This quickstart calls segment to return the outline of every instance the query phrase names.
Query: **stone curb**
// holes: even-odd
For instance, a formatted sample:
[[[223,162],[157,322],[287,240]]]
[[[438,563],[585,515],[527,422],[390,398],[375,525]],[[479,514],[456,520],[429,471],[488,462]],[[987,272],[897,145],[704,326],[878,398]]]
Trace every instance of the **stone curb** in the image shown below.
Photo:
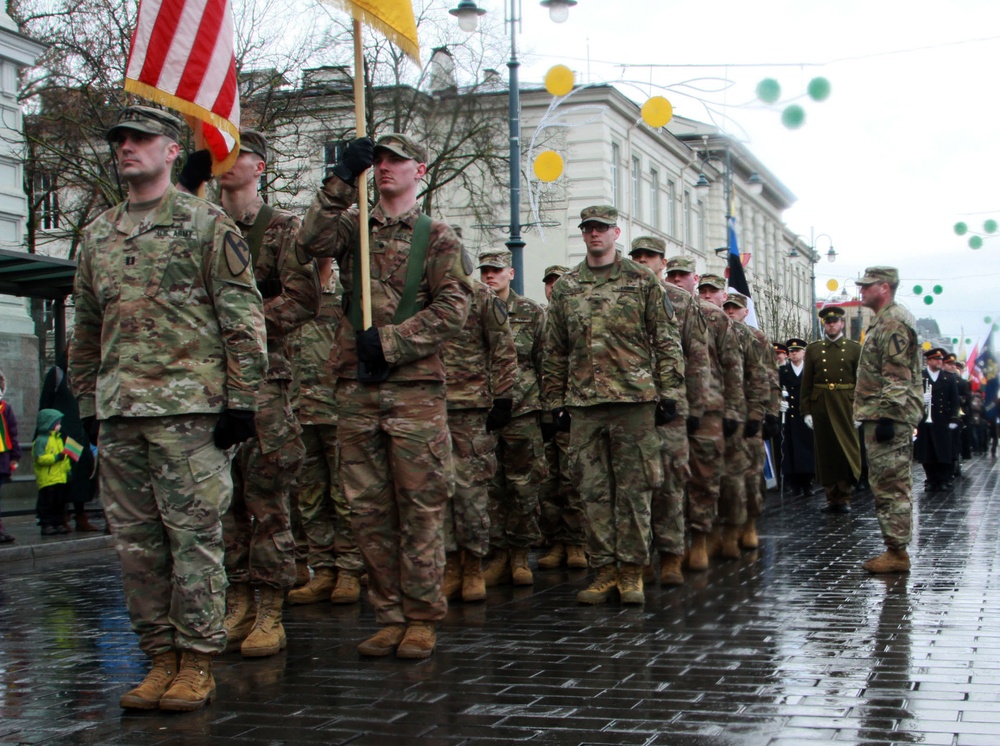
[[[64,541],[41,544],[0,547],[0,563],[35,561],[70,554],[103,550],[114,547],[113,537],[103,535],[94,537],[84,537]]]

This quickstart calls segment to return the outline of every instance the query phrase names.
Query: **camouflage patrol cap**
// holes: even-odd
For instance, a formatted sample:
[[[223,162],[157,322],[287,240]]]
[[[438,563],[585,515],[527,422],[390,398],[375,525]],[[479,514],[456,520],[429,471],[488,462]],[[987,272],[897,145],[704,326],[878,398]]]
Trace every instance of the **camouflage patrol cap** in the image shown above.
[[[716,289],[725,290],[727,287],[727,280],[719,275],[711,274],[701,275],[698,285],[699,288],[707,285]]]
[[[825,321],[832,319],[843,319],[845,312],[844,307],[832,305],[826,305],[818,311],[818,316]]]
[[[673,272],[694,273],[696,267],[694,258],[680,255],[676,255],[667,259],[666,269],[667,273]]]
[[[747,308],[747,297],[737,292],[728,293],[723,305],[735,305],[741,308]]]
[[[664,239],[652,236],[641,236],[634,239],[631,244],[631,253],[641,250],[649,251],[665,257],[666,243]]]
[[[569,272],[567,267],[560,265],[551,265],[545,269],[543,276],[543,282],[547,282],[550,278],[554,276],[557,278]]]
[[[793,351],[802,350],[806,348],[807,344],[805,340],[800,338],[791,338],[787,340],[786,345],[789,352]]]
[[[509,249],[497,249],[495,250],[489,250],[482,252],[479,256],[479,261],[478,270],[485,267],[501,269],[512,266],[512,255]]]
[[[864,286],[884,282],[894,286],[898,285],[899,279],[898,269],[887,266],[875,266],[866,268],[864,276],[854,282],[857,286]]]
[[[615,207],[608,205],[597,205],[584,208],[580,213],[581,221],[578,227],[582,228],[585,223],[592,222],[600,223],[612,226],[616,225],[618,216],[618,212]]]
[[[392,133],[383,136],[378,139],[374,147],[375,151],[382,149],[387,150],[402,158],[425,164],[428,162],[428,154],[426,149],[409,136],[401,133]]]
[[[268,145],[265,136],[261,133],[254,130],[247,129],[240,132],[240,151],[252,153],[258,155],[266,161],[268,154]]]
[[[126,107],[119,115],[115,125],[107,130],[106,138],[108,142],[113,142],[122,131],[127,129],[154,135],[163,135],[179,143],[182,125],[181,120],[165,111],[151,107],[137,105]]]

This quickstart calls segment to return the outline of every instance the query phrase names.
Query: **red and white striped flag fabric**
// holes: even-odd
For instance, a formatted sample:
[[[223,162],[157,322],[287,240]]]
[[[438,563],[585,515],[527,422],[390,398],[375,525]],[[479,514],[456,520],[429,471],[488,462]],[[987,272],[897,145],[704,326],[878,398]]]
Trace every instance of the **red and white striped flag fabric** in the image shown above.
[[[230,0],[141,0],[136,29],[133,35],[125,79],[125,90],[179,111],[186,116],[196,135],[197,146],[208,148],[213,156],[213,172],[219,174],[229,169],[239,154],[240,111],[234,52],[234,26]]]

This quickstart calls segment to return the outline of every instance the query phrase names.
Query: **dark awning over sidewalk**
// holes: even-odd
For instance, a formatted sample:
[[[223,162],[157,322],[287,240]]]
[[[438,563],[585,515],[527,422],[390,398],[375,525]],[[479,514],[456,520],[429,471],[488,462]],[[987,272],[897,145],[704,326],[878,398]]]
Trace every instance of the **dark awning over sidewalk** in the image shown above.
[[[72,293],[76,265],[75,261],[28,253],[0,250],[0,294],[55,300],[63,300]]]

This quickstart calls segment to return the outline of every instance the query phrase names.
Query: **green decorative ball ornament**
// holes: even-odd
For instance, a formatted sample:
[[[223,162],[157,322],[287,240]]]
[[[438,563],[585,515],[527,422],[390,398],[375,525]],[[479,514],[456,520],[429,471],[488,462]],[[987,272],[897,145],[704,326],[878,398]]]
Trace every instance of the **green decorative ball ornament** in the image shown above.
[[[789,129],[797,129],[804,125],[805,117],[805,110],[799,105],[794,104],[785,108],[781,116],[782,124]]]
[[[1000,330],[1000,324],[998,324],[994,323],[992,326],[992,330],[995,331],[996,331]]]
[[[923,300],[923,302],[927,305],[932,305],[934,301],[934,297],[930,295],[926,295]]]
[[[968,227],[965,222],[959,222],[954,225],[954,231],[957,235],[961,236],[967,233]]]
[[[943,287],[940,285],[935,285],[932,290],[935,295],[940,295],[943,291]]]
[[[992,322],[992,318],[988,316],[984,317],[984,323],[989,324],[993,323]]]
[[[781,93],[780,85],[774,78],[766,78],[758,83],[756,90],[756,94],[759,100],[768,104],[773,104],[779,100]]]
[[[971,344],[971,338],[966,338],[965,340],[965,344],[967,345]]]
[[[968,244],[973,250],[977,250],[981,248],[983,244],[982,238],[979,236],[973,236],[968,239]]]
[[[810,81],[807,88],[807,92],[810,98],[818,103],[824,101],[829,97],[831,90],[831,85],[827,78],[821,77],[816,77]]]
[[[998,225],[997,220],[989,219],[984,222],[983,226],[984,232],[991,234],[997,230]]]
[[[952,338],[952,344],[958,344],[959,341],[958,338]]]
[[[916,295],[920,295],[923,293],[923,289],[921,285],[915,285],[913,288],[913,293]]]

